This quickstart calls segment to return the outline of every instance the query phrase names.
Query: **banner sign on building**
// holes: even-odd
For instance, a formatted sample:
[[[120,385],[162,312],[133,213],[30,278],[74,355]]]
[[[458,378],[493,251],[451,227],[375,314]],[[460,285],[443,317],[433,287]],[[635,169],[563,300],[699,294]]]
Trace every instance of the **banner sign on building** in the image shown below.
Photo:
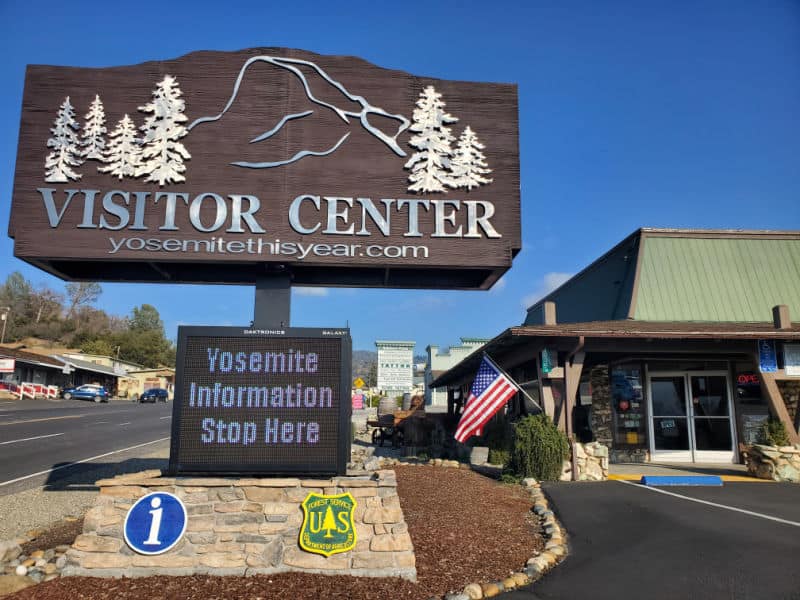
[[[774,340],[758,340],[759,362],[759,370],[762,372],[777,372],[777,356],[775,344]]]
[[[178,333],[178,349],[170,460],[170,470],[174,473],[232,473],[287,474],[294,473],[327,475],[344,474],[350,454],[350,418],[351,338],[347,329],[322,329],[290,328],[275,330],[229,327],[205,327],[181,326]]]
[[[15,359],[0,358],[0,373],[13,373],[15,370]]]
[[[376,345],[378,353],[377,364],[377,387],[382,391],[410,392],[413,387],[413,351],[415,346],[415,342],[405,342],[377,341]]]
[[[232,52],[196,52],[173,60],[99,69],[31,65],[27,68],[9,232],[16,256],[63,278],[90,280],[252,283],[268,262],[289,267],[295,284],[425,288],[489,288],[509,267],[521,247],[517,85],[443,80],[381,68],[354,57],[319,55],[299,50],[261,48]]]

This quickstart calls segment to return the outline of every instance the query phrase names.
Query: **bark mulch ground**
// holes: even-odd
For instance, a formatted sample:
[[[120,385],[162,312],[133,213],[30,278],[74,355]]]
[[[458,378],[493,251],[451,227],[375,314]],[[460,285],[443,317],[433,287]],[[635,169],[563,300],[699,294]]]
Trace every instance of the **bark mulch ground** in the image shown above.
[[[34,551],[40,549],[47,549],[54,548],[60,545],[71,545],[77,536],[83,532],[83,528],[84,518],[77,518],[63,519],[43,530],[37,530],[37,534],[27,542],[21,545],[23,554],[29,555]]]
[[[464,469],[401,466],[396,468],[399,494],[417,557],[418,583],[388,578],[362,578],[288,573],[271,576],[237,577],[192,576],[188,577],[154,577],[134,579],[111,579],[68,577],[41,584],[8,597],[15,600],[83,600],[114,600],[166,598],[171,600],[250,599],[415,599],[424,600],[463,588],[468,583],[498,580],[523,567],[527,559],[543,546],[528,494],[516,486],[506,486]]]

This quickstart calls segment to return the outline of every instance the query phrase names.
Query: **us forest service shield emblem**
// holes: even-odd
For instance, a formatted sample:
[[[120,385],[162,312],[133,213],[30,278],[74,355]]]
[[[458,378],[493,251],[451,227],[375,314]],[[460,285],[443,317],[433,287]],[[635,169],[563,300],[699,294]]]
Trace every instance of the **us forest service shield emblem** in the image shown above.
[[[299,543],[302,549],[308,552],[321,554],[327,557],[333,554],[349,551],[356,546],[356,532],[354,524],[354,510],[356,506],[356,501],[350,493],[335,495],[322,495],[311,492],[301,504],[304,511],[304,519],[300,533]]]

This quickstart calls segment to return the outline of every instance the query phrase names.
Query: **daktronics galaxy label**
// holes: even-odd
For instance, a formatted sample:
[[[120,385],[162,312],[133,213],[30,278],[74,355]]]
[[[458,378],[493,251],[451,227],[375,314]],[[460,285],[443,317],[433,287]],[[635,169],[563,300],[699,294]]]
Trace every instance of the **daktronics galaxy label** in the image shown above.
[[[296,473],[336,474],[344,472],[350,444],[349,418],[349,387],[351,343],[348,330],[338,330],[334,336],[328,330],[289,328],[261,334],[251,329],[224,327],[180,327],[179,332],[177,376],[170,464],[173,472],[256,472],[265,474]]]

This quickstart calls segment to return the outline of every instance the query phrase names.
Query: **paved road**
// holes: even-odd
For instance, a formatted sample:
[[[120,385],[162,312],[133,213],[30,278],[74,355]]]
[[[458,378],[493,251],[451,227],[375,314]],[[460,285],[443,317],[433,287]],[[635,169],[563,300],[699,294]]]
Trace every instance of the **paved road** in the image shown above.
[[[150,442],[170,437],[172,403],[146,404],[118,401],[96,404],[92,402],[76,400],[64,401],[24,400],[0,403],[0,496],[43,485],[52,486],[78,469],[73,463],[92,462],[114,462],[144,454],[156,446]]]
[[[653,599],[800,599],[800,570],[797,557],[800,550],[800,486],[788,484],[753,483],[727,483],[721,488],[661,488],[670,493],[771,516],[774,520],[692,501],[688,499],[651,491],[636,485],[616,482],[547,485],[545,489],[569,535],[570,557],[541,580],[525,590],[508,594],[509,599],[648,598]]]

